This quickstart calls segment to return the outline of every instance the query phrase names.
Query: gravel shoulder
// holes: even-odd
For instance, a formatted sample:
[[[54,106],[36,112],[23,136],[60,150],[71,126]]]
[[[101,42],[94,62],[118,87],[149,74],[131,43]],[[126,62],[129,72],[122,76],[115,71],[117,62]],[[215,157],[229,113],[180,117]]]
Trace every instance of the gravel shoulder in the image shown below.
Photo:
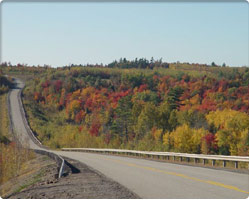
[[[120,184],[106,177],[99,172],[92,169],[86,165],[77,161],[67,158],[66,160],[71,167],[71,172],[70,172],[60,179],[57,178],[57,166],[55,162],[48,157],[39,155],[39,160],[36,162],[44,162],[48,163],[31,175],[21,178],[20,183],[16,184],[18,186],[12,189],[12,194],[2,198],[21,199],[49,199],[53,198],[58,199],[67,199],[71,198],[82,199],[134,199],[139,198],[139,197]]]

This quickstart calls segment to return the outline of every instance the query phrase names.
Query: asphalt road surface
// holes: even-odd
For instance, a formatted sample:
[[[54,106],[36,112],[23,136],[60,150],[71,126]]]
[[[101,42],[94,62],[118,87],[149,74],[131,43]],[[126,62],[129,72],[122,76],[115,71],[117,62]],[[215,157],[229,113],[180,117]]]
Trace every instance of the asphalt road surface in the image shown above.
[[[212,169],[161,162],[146,160],[142,159],[116,156],[90,153],[78,152],[52,151],[55,153],[70,158],[74,159],[86,164],[95,170],[118,182],[132,191],[142,198],[173,198],[192,199],[197,198],[222,199],[236,199],[247,198],[249,194],[249,175],[221,170]],[[41,149],[29,137],[24,125],[18,102],[18,91],[21,89],[12,89],[10,96],[10,105],[13,125],[22,143],[29,146],[34,149]],[[23,88],[23,83],[19,80],[17,80],[18,86],[19,88]]]
[[[13,129],[16,136],[23,146],[27,146],[33,149],[42,149],[34,143],[30,138],[25,127],[22,115],[21,114],[21,109],[18,100],[18,94],[20,91],[24,86],[24,84],[18,79],[16,79],[16,88],[11,90],[10,95],[10,112],[11,120],[13,124]]]

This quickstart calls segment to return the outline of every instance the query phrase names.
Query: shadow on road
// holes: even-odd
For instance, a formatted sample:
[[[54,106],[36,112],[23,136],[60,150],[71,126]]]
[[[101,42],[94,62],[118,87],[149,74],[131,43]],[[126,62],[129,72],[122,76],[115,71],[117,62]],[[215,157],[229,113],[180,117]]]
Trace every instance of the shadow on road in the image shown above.
[[[71,164],[67,161],[65,159],[65,163],[70,169],[73,174],[76,174],[82,172],[80,170]]]

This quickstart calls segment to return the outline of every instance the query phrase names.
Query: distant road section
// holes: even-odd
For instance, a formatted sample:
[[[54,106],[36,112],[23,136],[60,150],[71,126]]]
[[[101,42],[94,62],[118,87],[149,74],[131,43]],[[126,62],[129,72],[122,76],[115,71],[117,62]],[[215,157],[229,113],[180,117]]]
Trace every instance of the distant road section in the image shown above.
[[[11,119],[13,126],[13,130],[15,134],[23,146],[28,146],[33,149],[41,149],[40,147],[33,142],[29,136],[25,127],[23,119],[21,112],[21,108],[18,101],[18,97],[19,93],[24,86],[23,81],[22,83],[19,79],[15,79],[16,87],[16,88],[11,90],[10,93],[9,99],[10,101],[10,113]]]
[[[249,175],[238,173],[220,170],[189,166],[134,158],[89,153],[77,152],[53,151],[56,154],[74,159],[86,164],[89,166],[123,185],[135,193],[142,198],[180,198],[184,199],[189,198],[193,199],[198,198],[221,199],[240,199],[247,198],[249,194]],[[35,144],[29,136],[24,124],[24,122],[20,110],[20,106],[18,102],[18,93],[24,85],[20,80],[16,80],[19,88],[12,90],[10,96],[10,111],[14,128],[18,136],[23,144],[29,144],[30,148],[35,149],[42,149],[37,145]]]

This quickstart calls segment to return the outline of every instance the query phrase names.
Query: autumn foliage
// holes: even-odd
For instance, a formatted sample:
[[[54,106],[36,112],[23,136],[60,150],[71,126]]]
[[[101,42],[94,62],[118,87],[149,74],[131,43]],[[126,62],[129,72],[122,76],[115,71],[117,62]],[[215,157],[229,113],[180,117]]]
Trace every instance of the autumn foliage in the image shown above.
[[[54,69],[43,72],[41,77],[35,76],[27,85],[24,94],[25,105],[29,115],[31,125],[40,139],[49,145],[57,148],[67,146],[125,148],[148,150],[173,151],[192,153],[223,154],[232,155],[248,155],[248,125],[249,101],[248,68],[213,67],[200,65],[170,64],[166,67],[155,65],[153,69],[137,69],[128,67],[130,62],[124,61],[120,68],[117,63],[112,63],[112,68],[98,67],[67,67]]]

